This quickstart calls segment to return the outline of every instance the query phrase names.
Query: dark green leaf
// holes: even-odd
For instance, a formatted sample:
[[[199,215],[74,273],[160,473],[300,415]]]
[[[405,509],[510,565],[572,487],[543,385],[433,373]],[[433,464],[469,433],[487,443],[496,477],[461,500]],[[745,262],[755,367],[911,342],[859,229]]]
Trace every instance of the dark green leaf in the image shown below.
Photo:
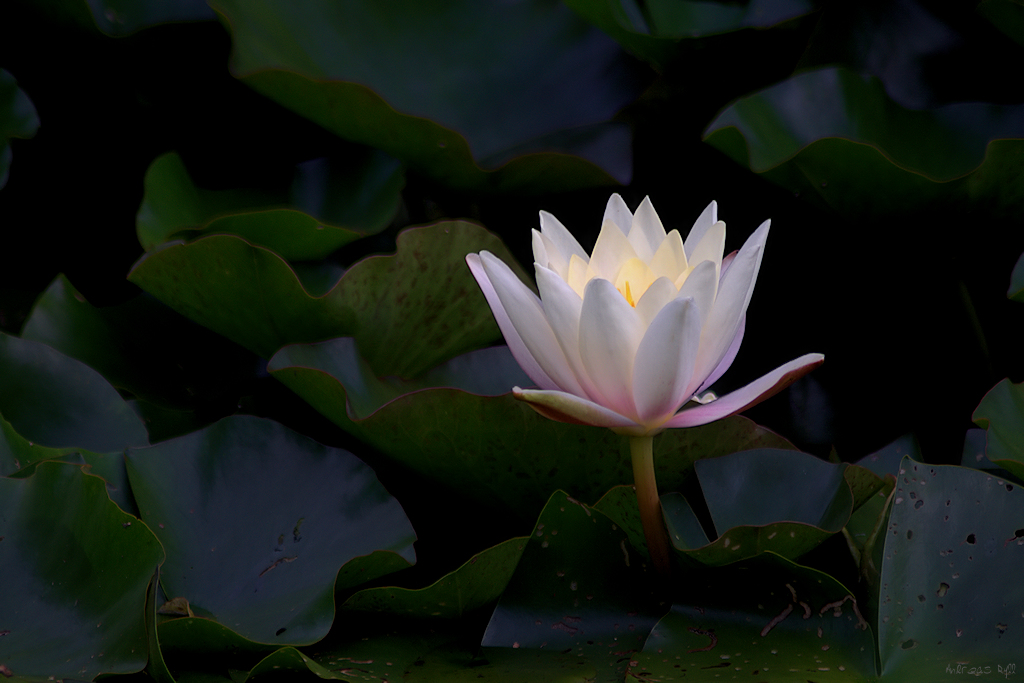
[[[901,680],[929,672],[945,677],[963,661],[966,667],[989,667],[988,674],[997,675],[997,667],[1013,663],[1015,655],[1024,651],[1024,628],[1021,624],[1024,587],[1018,579],[1024,548],[1024,490],[983,472],[958,467],[922,464],[906,458],[900,469],[886,536],[881,576],[878,633],[883,679]]]
[[[990,21],[994,27],[1019,44],[1024,46],[1024,5],[1018,0],[981,0],[977,6],[976,11]]]
[[[1022,254],[1015,265],[1011,275],[1010,284],[1007,294],[1010,299],[1024,303],[1024,254]]]
[[[683,556],[706,564],[719,565],[731,563],[770,551],[791,559],[799,557],[842,529],[849,519],[853,509],[853,496],[844,475],[847,465],[829,463],[802,452],[777,449],[758,449],[695,462],[695,468],[714,525],[719,535],[711,544],[696,546],[690,544],[703,540],[693,510],[680,494],[665,494],[662,500],[673,543]]]
[[[124,673],[142,670],[147,658],[145,610],[148,583],[164,554],[157,540],[139,520],[119,510],[108,498],[102,479],[84,473],[79,465],[49,462],[40,464],[33,475],[24,479],[0,478],[0,583],[3,587],[0,661],[13,675],[90,680],[100,673]]]
[[[404,179],[401,164],[381,152],[359,148],[342,164],[325,159],[317,159],[298,165],[292,187],[273,190],[208,190],[196,187],[178,154],[169,153],[157,158],[146,173],[144,197],[137,216],[137,231],[141,245],[148,251],[176,236],[185,237],[207,234],[233,234],[273,251],[286,260],[307,260],[320,259],[358,238],[378,232],[390,223],[397,210]]]
[[[750,27],[765,28],[814,11],[815,7],[809,0],[789,0],[785,2],[774,0],[750,0],[736,3],[712,2],[701,0],[647,0],[644,4],[650,16],[653,35],[685,38],[705,36],[728,32]]]
[[[495,609],[482,641],[484,648],[544,649],[559,652],[569,651],[598,669],[600,681],[622,681],[632,653],[640,650],[650,630],[665,610],[650,594],[651,582],[638,555],[634,554],[625,534],[611,519],[558,491],[552,495],[540,516],[517,568]]]
[[[233,236],[209,236],[187,244],[170,245],[147,255],[129,274],[129,279],[188,317],[268,358],[285,344],[318,341],[353,334],[363,354],[378,373],[411,378],[449,358],[497,340],[499,333],[489,308],[464,261],[466,254],[487,249],[509,263],[515,263],[499,239],[474,224],[455,221],[406,230],[399,235],[396,255],[370,257],[352,266],[330,292],[315,298],[304,290],[294,271],[277,254]]]
[[[858,683],[876,679],[874,640],[851,592],[829,575],[795,564],[770,552],[734,565],[689,573],[677,585],[678,596],[670,612],[656,625],[629,671],[637,680],[739,680],[805,683],[835,681]]]
[[[143,518],[169,551],[161,580],[168,597],[185,597],[197,615],[211,618],[253,642],[270,644],[308,644],[325,636],[334,617],[334,588],[357,585],[412,562],[414,534],[398,502],[388,495],[369,468],[346,451],[324,447],[269,420],[240,416],[224,419],[200,432],[127,454],[129,478]],[[360,570],[347,572],[341,568],[355,560]]]
[[[985,454],[990,461],[1008,471],[1020,479],[1024,479],[1024,383],[1012,384],[1009,379],[1005,379],[987,393],[973,414],[974,422],[987,430],[987,441]]]
[[[865,211],[907,213],[936,200],[957,196],[970,201],[985,202],[1003,212],[1020,209],[1024,196],[1017,183],[1024,171],[1018,154],[1023,141],[999,139],[1024,137],[1022,107],[976,103],[948,105],[925,111],[906,110],[890,99],[879,81],[837,67],[805,72],[731,104],[705,131],[706,140],[738,162],[790,189],[818,196],[838,211],[861,213]]]
[[[399,617],[424,617],[461,618],[466,614],[498,599],[508,582],[522,554],[528,538],[513,538],[476,555],[461,567],[428,587],[416,590],[392,586],[364,589],[350,596],[341,607],[343,614],[347,611],[392,614]]]
[[[18,433],[30,441],[30,445],[39,444],[53,448],[82,448],[97,452],[107,452],[148,443],[146,431],[139,419],[111,385],[96,371],[44,344],[0,334],[0,412]]]
[[[505,346],[462,355],[424,375],[421,381],[407,383],[378,379],[359,358],[352,339],[337,339],[322,344],[286,347],[272,359],[267,369],[324,415],[416,473],[443,484],[487,506],[510,510],[523,517],[534,517],[553,490],[562,488],[583,501],[597,501],[610,487],[633,481],[627,440],[605,429],[568,425],[548,420],[505,393],[513,384],[527,384]],[[694,461],[757,446],[792,447],[787,441],[739,416],[697,428],[664,432],[655,442],[656,472],[662,489],[680,488],[690,475]]]
[[[439,181],[458,187],[498,187],[515,182],[521,189],[550,191],[552,187],[568,189],[628,180],[631,174],[630,132],[608,121],[637,94],[617,45],[559,3],[538,1],[497,4],[462,0],[439,7],[406,0],[386,6],[353,2],[326,12],[312,6],[301,12],[283,0],[270,0],[258,10],[234,0],[219,0],[213,4],[233,34],[232,72],[253,88],[344,138],[383,150]],[[532,171],[506,173],[502,166],[515,156]]]
[[[0,69],[0,190],[6,183],[9,175],[12,158],[12,153],[9,142],[10,138],[32,138],[39,126],[39,118],[32,103],[24,92],[18,88],[15,78],[6,70]]]

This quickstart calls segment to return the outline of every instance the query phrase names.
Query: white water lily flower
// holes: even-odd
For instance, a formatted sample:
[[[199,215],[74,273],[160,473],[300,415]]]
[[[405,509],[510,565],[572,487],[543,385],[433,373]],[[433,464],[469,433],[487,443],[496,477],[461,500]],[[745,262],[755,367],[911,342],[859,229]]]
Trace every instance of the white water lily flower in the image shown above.
[[[698,218],[684,242],[677,230],[666,232],[649,199],[644,199],[634,215],[616,193],[607,204],[603,224],[591,257],[552,214],[540,212],[541,230],[532,234],[539,299],[505,264],[488,251],[467,255],[467,262],[488,302],[513,355],[539,389],[513,388],[514,395],[548,417],[565,422],[607,427],[626,435],[653,435],[667,428],[696,426],[735,414],[773,395],[823,361],[822,354],[808,354],[778,368],[746,386],[719,398],[706,391],[732,364],[743,337],[745,317],[760,265],[770,220],[759,226],[739,251],[724,258],[725,224],[717,219],[717,205],[713,201]]]

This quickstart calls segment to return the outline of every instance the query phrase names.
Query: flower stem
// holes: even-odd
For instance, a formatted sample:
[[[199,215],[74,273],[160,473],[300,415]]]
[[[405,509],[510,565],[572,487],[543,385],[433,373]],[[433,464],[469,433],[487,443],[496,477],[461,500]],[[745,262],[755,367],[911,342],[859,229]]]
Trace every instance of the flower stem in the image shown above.
[[[670,574],[668,535],[664,522],[655,476],[653,454],[653,436],[630,436],[630,446],[638,505],[649,553],[654,567],[664,578]]]

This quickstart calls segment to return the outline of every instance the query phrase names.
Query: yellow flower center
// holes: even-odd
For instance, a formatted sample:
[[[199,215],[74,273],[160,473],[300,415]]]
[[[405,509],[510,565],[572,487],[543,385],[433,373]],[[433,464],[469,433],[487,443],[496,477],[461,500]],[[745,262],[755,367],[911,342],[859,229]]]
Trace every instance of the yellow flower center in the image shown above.
[[[625,291],[621,292],[627,301],[631,306],[635,308],[636,304],[632,296],[630,288],[630,284],[627,280],[625,283]]]

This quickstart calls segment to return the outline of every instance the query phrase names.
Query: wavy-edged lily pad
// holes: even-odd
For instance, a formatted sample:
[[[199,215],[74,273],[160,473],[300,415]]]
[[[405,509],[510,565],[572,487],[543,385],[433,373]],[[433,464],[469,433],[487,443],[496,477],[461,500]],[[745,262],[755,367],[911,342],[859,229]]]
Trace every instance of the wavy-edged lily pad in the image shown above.
[[[511,539],[477,554],[459,568],[424,589],[413,589],[391,586],[364,589],[351,595],[341,607],[340,611],[369,612],[400,616],[452,618],[457,619],[498,599],[508,583],[519,561],[528,538],[523,537]]]
[[[522,373],[505,346],[480,350],[454,358],[410,383],[378,378],[359,358],[354,340],[342,338],[318,344],[284,347],[269,363],[268,370],[325,416],[416,473],[443,484],[487,506],[511,510],[531,519],[555,489],[563,488],[583,501],[596,501],[612,486],[633,481],[627,440],[607,430],[552,422],[506,393],[514,384],[521,384]],[[692,471],[693,461],[755,447],[793,448],[786,440],[738,416],[697,428],[667,431],[658,437],[655,447],[657,477],[663,487],[680,487]]]
[[[155,569],[164,557],[160,544],[147,527],[109,501],[102,479],[85,473],[75,464],[45,462],[28,478],[0,478],[0,583],[3,587],[3,603],[0,609],[0,662],[11,675],[90,680],[101,673],[127,673],[141,670],[148,661],[145,615],[147,588]]]
[[[141,245],[148,251],[173,238],[190,238],[204,234],[234,234],[271,250],[289,261],[320,259],[347,244],[366,235],[377,233],[388,225],[397,211],[404,179],[401,164],[382,152],[359,148],[343,163],[328,159],[317,159],[298,165],[293,186],[276,191],[236,190],[208,190],[197,187],[177,153],[167,153],[155,159],[146,173],[143,200],[137,216],[137,232]]]
[[[209,409],[216,405],[236,406],[239,388],[250,379],[255,359],[227,340],[183,318],[153,297],[143,293],[117,305],[94,307],[63,275],[59,275],[37,299],[22,329],[22,338],[43,343],[88,365],[119,389],[136,396],[127,403],[142,419],[153,442],[199,429],[220,414]]]
[[[598,680],[622,680],[632,653],[640,650],[651,628],[664,613],[664,606],[654,597],[645,565],[629,546],[626,534],[601,512],[556,491],[540,515],[514,574],[494,610],[482,641],[485,651],[497,647],[528,651],[543,649],[556,653],[570,651],[579,658],[580,663],[588,662],[600,671]]]
[[[1024,489],[986,473],[961,467],[923,464],[908,458],[901,464],[885,539],[879,606],[878,635],[883,680],[900,680],[930,672],[936,677],[962,673],[956,670],[958,662],[966,662],[964,668],[981,667],[980,673],[998,675],[997,667],[1013,663],[1016,655],[1024,650],[1024,586],[1018,578],[1024,557]]]
[[[292,269],[278,254],[234,236],[218,235],[201,238],[188,244],[172,244],[145,256],[130,273],[128,278],[181,313],[266,358],[286,344],[314,342],[346,335],[355,336],[365,357],[379,374],[413,377],[451,357],[498,340],[499,333],[491,312],[464,262],[465,254],[486,249],[510,263],[515,262],[499,239],[476,224],[453,220],[407,230],[399,235],[396,255],[369,257],[352,266],[331,290],[319,298],[309,295]]]
[[[654,627],[641,652],[635,656],[629,672],[638,680],[758,680],[799,683],[837,681],[856,683],[876,679],[875,641],[854,597],[846,587],[827,574],[794,563],[770,552],[729,566],[689,573],[677,585],[678,594],[669,613]]]
[[[4,187],[8,179],[13,155],[8,141],[12,138],[32,138],[39,126],[39,118],[32,103],[24,92],[18,87],[13,75],[0,68],[0,190]]]
[[[729,564],[769,551],[790,559],[796,559],[842,529],[853,511],[854,498],[845,476],[847,465],[829,463],[802,452],[778,449],[758,449],[695,462],[696,472],[718,537],[709,543],[690,505],[680,493],[662,495],[662,504],[672,542],[681,556],[709,565]]]
[[[1024,383],[1014,384],[1008,379],[1004,379],[985,395],[973,414],[973,421],[986,430],[986,447],[985,454],[991,462],[1011,473],[1019,479],[1024,480]]]
[[[916,210],[928,202],[955,194],[969,200],[985,200],[1003,210],[1020,207],[1019,178],[1024,171],[1018,158],[1024,130],[1021,106],[974,103],[956,104],[919,111],[905,109],[890,99],[879,81],[836,66],[802,73],[729,105],[705,130],[705,140],[741,164],[788,188],[820,197],[837,210],[859,213],[869,210],[902,213]],[[945,185],[970,174],[971,179]]]
[[[81,448],[96,452],[107,452],[148,444],[148,436],[141,421],[113,387],[97,372],[79,361],[64,355],[44,344],[0,333],[0,414],[32,445],[37,444],[53,448]]]
[[[276,645],[312,643],[326,635],[334,616],[334,586],[354,586],[414,562],[412,546],[415,536],[401,506],[382,487],[371,470],[348,452],[322,446],[269,420],[239,416],[224,419],[200,432],[128,453],[128,475],[143,518],[167,549],[169,555],[160,580],[168,597],[185,597],[196,615],[216,621],[252,642]]]
[[[520,190],[568,189],[627,181],[632,173],[629,130],[609,120],[638,94],[617,44],[561,5],[535,1],[508,4],[479,3],[466,0],[430,7],[408,0],[386,7],[354,2],[327,12],[312,6],[301,12],[282,0],[264,3],[259,10],[235,0],[219,0],[212,4],[233,35],[232,70],[237,77],[258,91],[342,137],[383,150],[442,183],[465,188],[516,184]],[[529,172],[513,169],[512,165],[528,165]]]

